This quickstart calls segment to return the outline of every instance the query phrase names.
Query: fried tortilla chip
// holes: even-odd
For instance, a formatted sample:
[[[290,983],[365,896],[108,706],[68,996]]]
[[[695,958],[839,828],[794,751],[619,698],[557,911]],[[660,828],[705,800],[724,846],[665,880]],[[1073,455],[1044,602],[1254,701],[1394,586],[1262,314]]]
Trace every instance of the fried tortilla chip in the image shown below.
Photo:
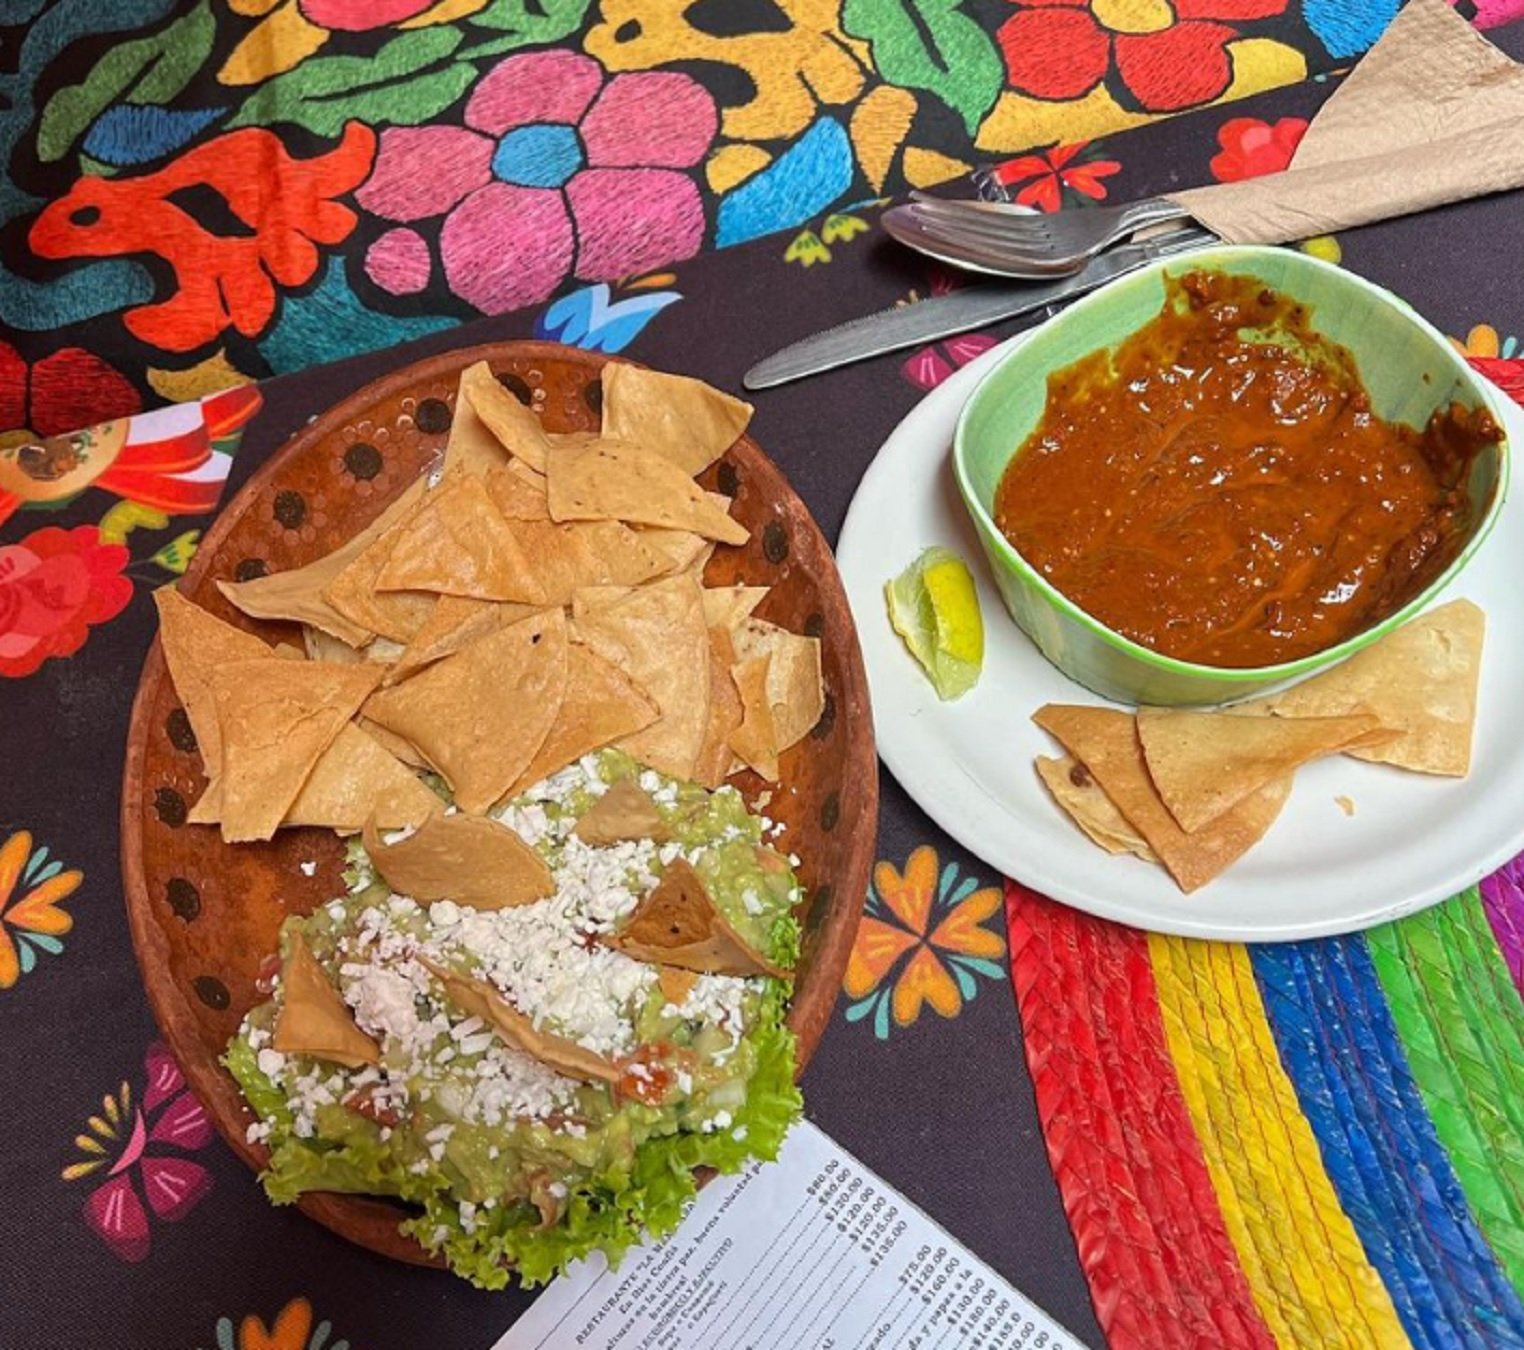
[[[769,588],[764,586],[748,586],[739,583],[731,586],[705,589],[702,595],[706,625],[711,629],[722,628],[728,632],[733,630],[749,617],[768,593]]]
[[[383,686],[396,684],[418,670],[499,629],[521,621],[537,612],[538,606],[473,599],[451,595],[441,595],[428,618],[384,675]]]
[[[301,568],[275,573],[246,582],[217,581],[218,588],[233,605],[252,617],[309,624],[353,647],[363,647],[378,631],[341,613],[325,597],[324,592],[369,546],[414,508],[427,487],[422,477],[414,482],[366,528],[335,551]]]
[[[323,598],[333,609],[354,624],[399,643],[408,643],[428,617],[437,599],[434,594],[420,591],[385,593],[377,592],[377,581],[394,544],[433,496],[431,492],[420,494],[412,500],[407,511],[399,515],[385,531],[377,534],[323,588]]]
[[[696,984],[699,977],[697,972],[682,969],[675,967],[663,966],[658,969],[658,984],[664,997],[669,1005],[680,1006],[684,1003]]]
[[[210,780],[219,774],[222,762],[220,729],[209,677],[212,668],[229,660],[269,658],[272,651],[262,640],[218,619],[170,586],[164,586],[153,593],[160,620],[160,640],[165,662],[198,744],[206,774]]]
[[[410,836],[388,845],[380,837],[378,820],[364,823],[363,843],[375,869],[393,891],[423,902],[447,899],[481,910],[497,910],[528,904],[556,893],[551,871],[539,854],[512,830],[494,820],[457,813],[430,815]]]
[[[567,679],[567,625],[560,609],[540,613],[475,641],[398,685],[377,691],[364,704],[363,715],[414,745],[449,784],[461,809],[479,815],[499,800],[537,754],[559,714]]]
[[[624,841],[647,840],[666,843],[671,837],[670,830],[650,796],[633,779],[625,778],[612,785],[578,820],[573,833],[586,844],[595,847],[604,847]]]
[[[462,470],[474,476],[480,476],[509,463],[505,448],[478,413],[470,396],[470,390],[479,379],[497,384],[485,362],[478,362],[462,371],[457,388],[449,437],[445,448],[444,461],[446,470]]]
[[[728,776],[734,755],[730,743],[731,734],[741,725],[743,714],[742,702],[731,669],[735,662],[735,651],[728,632],[723,628],[711,627],[709,631],[710,700],[704,738],[691,775],[692,780],[709,789],[718,788]]]
[[[660,715],[657,721],[616,743],[649,767],[681,779],[689,779],[704,738],[709,702],[708,633],[703,621],[700,589],[690,576],[682,575],[642,586],[618,602],[587,612],[576,624],[576,636],[627,675],[656,702]]]
[[[434,772],[433,767],[410,741],[358,714],[353,723],[405,765],[428,772]]]
[[[405,649],[402,645],[378,636],[358,650],[310,625],[303,625],[302,638],[306,660],[355,663],[363,660],[388,666],[397,660]]]
[[[742,435],[752,416],[753,406],[692,377],[668,374],[623,363],[609,363],[602,371],[603,402],[602,435],[640,445],[664,456],[690,476],[695,476],[721,455]]]
[[[325,827],[341,833],[355,833],[373,816],[380,828],[393,829],[414,826],[443,809],[443,804],[408,767],[355,724],[349,722],[319,759],[281,822],[282,827],[310,826]],[[221,780],[213,780],[186,818],[192,823],[218,824],[222,808]]]
[[[750,537],[748,531],[724,510],[718,508],[682,469],[652,450],[622,442],[601,439],[575,449],[559,449],[549,462],[547,477],[549,509],[554,521],[611,519],[684,530],[727,543],[742,544]]]
[[[643,898],[624,925],[604,941],[625,954],[642,961],[704,973],[743,976],[768,975],[791,980],[791,973],[768,959],[748,943],[721,914],[694,868],[680,857],[666,867],[656,887]]]
[[[482,480],[465,473],[450,476],[425,497],[418,510],[390,534],[391,546],[374,580],[377,591],[432,591],[471,598],[540,605],[547,597],[512,527],[497,510]]]
[[[287,954],[281,968],[282,999],[274,1025],[271,1046],[283,1054],[305,1055],[337,1063],[352,1069],[379,1063],[379,1045],[357,1026],[350,1011],[297,930],[287,936]]]
[[[551,441],[538,416],[496,379],[486,362],[478,362],[462,371],[460,387],[462,400],[468,402],[477,417],[506,451],[539,473],[545,473]]]
[[[730,669],[742,708],[742,722],[729,736],[730,747],[747,765],[768,781],[777,782],[779,777],[777,733],[768,691],[768,678],[772,660],[770,651],[760,656],[738,663]]]
[[[1305,763],[1363,742],[1382,727],[1374,717],[1362,715],[1291,720],[1160,708],[1139,708],[1137,715],[1137,730],[1148,771],[1159,796],[1184,831],[1195,832],[1268,783],[1283,778]]]
[[[622,1075],[618,1066],[566,1037],[536,1029],[532,1020],[508,1003],[491,983],[483,979],[460,975],[421,956],[420,963],[441,982],[448,997],[464,1012],[485,1022],[509,1045],[566,1076],[590,1083],[617,1083]]]
[[[543,475],[517,461],[512,461],[505,467],[494,468],[487,473],[484,479],[494,504],[505,519],[512,521],[549,521],[549,515],[546,483]]]
[[[1084,767],[1071,757],[1055,758],[1039,756],[1035,762],[1039,776],[1057,803],[1092,841],[1112,855],[1130,853],[1146,861],[1158,862],[1157,856],[1106,795]]]
[[[374,665],[303,662],[270,657],[226,662],[214,668],[210,677],[222,739],[221,834],[228,843],[270,838],[286,816],[322,756],[378,682],[382,671]]]
[[[571,601],[572,616],[574,620],[580,619],[589,613],[609,606],[634,594],[635,586],[594,586],[579,588],[574,594]]]
[[[747,617],[733,629],[732,637],[738,661],[748,661],[769,653],[772,659],[768,674],[768,699],[771,704],[779,752],[789,749],[813,729],[824,711],[824,687],[821,666],[821,646],[818,638],[799,635],[762,620]]]
[[[1365,713],[1400,734],[1384,743],[1349,749],[1352,756],[1429,774],[1461,777],[1469,773],[1485,625],[1485,613],[1469,600],[1456,600],[1428,611],[1330,670],[1256,704],[1283,718],[1326,717]]]
[[[663,557],[663,574],[670,574],[697,569],[700,573],[714,551],[714,541],[687,530],[667,529],[656,527],[638,527],[637,532],[643,543]]]
[[[1192,892],[1225,870],[1264,835],[1281,811],[1291,786],[1291,774],[1264,786],[1193,835],[1182,831],[1159,797],[1148,774],[1133,716],[1113,709],[1049,704],[1040,709],[1032,719],[1056,738],[1084,766],[1128,822],[1141,834],[1184,892]]]
[[[565,694],[556,719],[535,757],[505,795],[510,799],[589,753],[651,726],[659,716],[658,706],[623,671],[585,645],[573,642],[568,649]]]

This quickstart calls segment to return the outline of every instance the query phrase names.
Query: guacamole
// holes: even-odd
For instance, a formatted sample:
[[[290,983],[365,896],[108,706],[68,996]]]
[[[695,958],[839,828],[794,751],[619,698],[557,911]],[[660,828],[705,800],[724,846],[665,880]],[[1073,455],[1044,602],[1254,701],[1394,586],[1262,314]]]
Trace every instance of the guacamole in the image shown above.
[[[631,958],[605,942],[677,858],[693,866],[722,916],[759,952],[786,969],[797,962],[799,889],[789,858],[765,840],[766,825],[729,785],[713,792],[642,769],[624,753],[605,749],[546,779],[496,814],[551,867],[557,890],[548,898],[506,909],[476,910],[445,899],[425,905],[388,889],[357,842],[350,845],[349,892],[284,925],[283,955],[298,932],[361,1028],[379,1047],[379,1063],[352,1068],[314,1056],[279,1053],[271,1042],[284,990],[249,1013],[224,1057],[259,1119],[248,1133],[271,1150],[263,1182],[273,1201],[290,1202],[309,1189],[395,1196],[417,1211],[402,1228],[479,1287],[502,1288],[513,1269],[527,1285],[547,1280],[572,1259],[600,1249],[615,1261],[631,1242],[673,1229],[694,1189],[692,1168],[734,1171],[752,1157],[772,1157],[799,1110],[792,1036],[783,1024],[790,985],[779,978],[684,973]],[[619,1066],[618,1082],[579,1081],[515,1046],[449,998],[438,971],[485,981],[543,1032],[567,1039]],[[588,846],[571,831],[612,783],[633,777],[654,803],[670,838]]]

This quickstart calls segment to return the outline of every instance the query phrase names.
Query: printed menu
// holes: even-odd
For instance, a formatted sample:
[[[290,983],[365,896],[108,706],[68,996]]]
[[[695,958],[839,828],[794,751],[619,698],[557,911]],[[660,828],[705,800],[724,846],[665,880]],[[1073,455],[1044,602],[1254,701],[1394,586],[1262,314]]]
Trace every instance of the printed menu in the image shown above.
[[[973,1345],[985,1350],[1086,1350],[1083,1345],[889,1185],[813,1125],[803,1121],[789,1134],[778,1159],[708,1184],[675,1234],[630,1251],[615,1271],[600,1256],[577,1263],[553,1283],[492,1350],[838,1350],[942,1350]]]

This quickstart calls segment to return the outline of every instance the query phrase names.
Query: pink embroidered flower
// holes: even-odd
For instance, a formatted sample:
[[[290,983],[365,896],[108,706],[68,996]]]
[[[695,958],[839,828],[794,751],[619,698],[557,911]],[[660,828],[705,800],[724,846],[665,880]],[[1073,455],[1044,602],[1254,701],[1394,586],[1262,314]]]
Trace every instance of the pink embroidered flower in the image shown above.
[[[86,1200],[83,1211],[86,1221],[121,1261],[140,1262],[150,1251],[149,1210],[163,1222],[183,1220],[213,1186],[210,1173],[198,1163],[181,1155],[201,1149],[211,1140],[211,1126],[200,1103],[191,1094],[177,1065],[161,1042],[153,1042],[145,1055],[146,1084],[140,1105],[134,1105],[131,1087],[124,1080],[118,1093],[104,1095],[101,1114],[89,1117],[88,1132],[76,1136],[75,1144],[87,1156],[62,1169],[63,1180],[72,1181],[104,1172],[104,1179]]]
[[[466,127],[389,128],[382,133],[375,169],[356,197],[366,211],[403,226],[380,235],[366,255],[366,272],[378,286],[394,294],[411,294],[426,285],[433,262],[423,237],[406,225],[443,215],[439,244],[446,278],[454,293],[484,312],[497,313],[545,300],[569,273],[588,281],[609,281],[665,265],[696,254],[705,231],[702,198],[687,170],[699,164],[718,130],[718,114],[709,92],[685,74],[661,71],[623,73],[606,82],[600,65],[581,53],[561,50],[521,54],[499,63],[476,87],[465,109]]]

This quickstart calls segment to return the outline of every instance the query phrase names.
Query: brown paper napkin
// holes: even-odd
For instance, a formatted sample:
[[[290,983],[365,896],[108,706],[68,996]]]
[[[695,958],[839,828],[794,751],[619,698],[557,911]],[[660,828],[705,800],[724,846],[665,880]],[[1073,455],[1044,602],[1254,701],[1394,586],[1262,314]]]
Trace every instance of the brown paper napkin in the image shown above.
[[[1411,0],[1313,120],[1287,171],[1241,182],[1187,190],[1169,196],[1226,241],[1236,243],[1284,243],[1524,185],[1524,68],[1496,49],[1443,0]]]

